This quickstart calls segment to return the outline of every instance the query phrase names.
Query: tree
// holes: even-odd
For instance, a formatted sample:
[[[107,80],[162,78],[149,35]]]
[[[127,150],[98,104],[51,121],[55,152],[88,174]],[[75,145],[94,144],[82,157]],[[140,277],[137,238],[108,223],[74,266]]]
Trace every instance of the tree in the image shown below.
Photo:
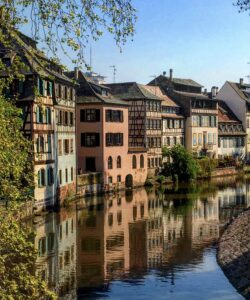
[[[2,0],[0,6],[0,14],[1,28],[14,28],[18,29],[21,25],[27,24],[31,25],[33,37],[38,41],[44,42],[55,58],[59,47],[63,50],[66,55],[68,54],[67,48],[76,52],[76,57],[78,62],[84,62],[84,58],[83,51],[90,39],[97,40],[103,35],[104,30],[112,34],[119,48],[126,42],[127,38],[134,35],[134,27],[136,20],[136,9],[131,5],[132,0],[61,0],[21,0],[17,1],[11,0]]]
[[[239,12],[242,12],[250,10],[250,0],[238,0],[233,4],[239,8]]]
[[[170,149],[164,150],[163,153],[164,155],[169,157],[170,162],[164,164],[164,168],[163,172],[165,176],[167,176],[171,175],[174,181],[178,178],[178,180],[183,181],[189,181],[195,179],[199,170],[199,167],[197,162],[190,152],[187,150],[181,145],[176,145]]]

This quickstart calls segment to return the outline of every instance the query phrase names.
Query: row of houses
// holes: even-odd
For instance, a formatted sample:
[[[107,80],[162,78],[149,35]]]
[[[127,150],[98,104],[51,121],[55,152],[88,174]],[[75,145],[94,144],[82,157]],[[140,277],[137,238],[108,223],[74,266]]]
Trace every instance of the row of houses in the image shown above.
[[[154,176],[162,166],[162,148],[181,144],[198,156],[205,155],[216,158],[228,156],[237,157],[242,159],[249,158],[250,150],[248,145],[250,129],[249,124],[250,114],[248,108],[249,91],[250,85],[245,84],[241,79],[239,83],[226,82],[220,91],[215,86],[209,94],[202,85],[192,80],[175,78],[172,68],[167,76],[165,72],[146,85],[133,82],[105,84],[89,79],[87,74],[76,68],[72,71],[64,72],[61,66],[46,57],[43,52],[39,51],[34,40],[19,32],[10,33],[11,49],[0,45],[0,58],[7,67],[11,67],[17,56],[27,66],[24,71],[25,81],[15,80],[8,92],[10,96],[17,97],[16,105],[22,108],[24,124],[23,129],[25,134],[33,143],[34,179],[36,183],[34,197],[38,208],[59,204],[67,197],[75,195],[76,191],[82,195],[111,191],[122,188],[143,185],[148,176]]]

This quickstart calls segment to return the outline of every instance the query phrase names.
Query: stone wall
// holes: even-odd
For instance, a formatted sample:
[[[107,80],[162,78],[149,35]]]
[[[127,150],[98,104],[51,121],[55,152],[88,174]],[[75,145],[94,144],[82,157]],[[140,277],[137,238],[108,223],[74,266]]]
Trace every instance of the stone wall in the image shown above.
[[[250,210],[243,213],[236,218],[228,227],[222,236],[219,242],[218,256],[217,257],[220,265],[225,274],[238,291],[247,299],[250,299]]]

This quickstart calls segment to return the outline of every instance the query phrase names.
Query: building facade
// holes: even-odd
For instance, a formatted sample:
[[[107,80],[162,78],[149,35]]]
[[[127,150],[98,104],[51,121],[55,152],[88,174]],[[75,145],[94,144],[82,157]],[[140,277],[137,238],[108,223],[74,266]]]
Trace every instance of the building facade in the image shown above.
[[[228,157],[240,159],[245,159],[245,138],[246,134],[243,128],[242,122],[238,119],[224,101],[218,101],[218,157],[221,158]]]
[[[231,82],[227,81],[222,87],[219,91],[217,97],[225,102],[228,106],[234,113],[238,119],[242,122],[243,128],[246,133],[246,142],[245,146],[246,150],[246,159],[249,160],[250,158],[250,85],[245,83],[242,78],[238,83],[236,82]]]
[[[1,45],[1,59],[7,66],[11,66],[16,56],[20,58],[21,62],[25,64],[26,68],[24,72],[25,81],[15,80],[10,88],[11,92],[10,96],[18,97],[17,105],[23,110],[23,127],[24,135],[33,142],[33,153],[34,175],[35,187],[34,191],[35,207],[38,209],[59,204],[64,197],[60,192],[62,184],[67,189],[74,187],[75,175],[70,181],[62,183],[57,179],[61,176],[59,171],[62,167],[75,170],[75,155],[70,155],[66,157],[69,153],[64,152],[62,161],[59,157],[58,150],[58,141],[67,135],[69,139],[74,139],[75,131],[75,125],[73,121],[60,127],[55,118],[59,118],[59,110],[67,111],[68,120],[74,119],[75,101],[75,85],[69,78],[64,75],[61,67],[45,57],[44,54],[37,49],[35,41],[19,32],[12,37],[12,49],[6,49]],[[67,90],[67,95],[62,92]],[[69,183],[72,186],[68,187]],[[64,126],[67,126],[67,130]]]
[[[129,147],[132,149],[146,149],[148,157],[147,161],[148,171],[148,175],[154,174],[161,165],[162,159],[162,142],[161,133],[162,129],[161,110],[161,105],[162,99],[158,97],[155,93],[151,91],[144,85],[133,82],[128,83],[124,83],[108,84],[107,86],[110,88],[113,95],[125,101],[129,104]]]
[[[67,74],[72,77],[75,76],[79,84],[79,88],[77,92],[77,147],[78,151],[77,162],[79,175],[90,174],[97,174],[96,179],[99,183],[96,187],[100,191],[106,191],[139,185],[143,185],[146,179],[147,174],[146,169],[146,162],[147,156],[145,151],[136,151],[129,148],[128,141],[128,103],[112,96],[109,88],[92,82],[87,80],[83,73],[78,70]],[[84,194],[91,192],[85,188]],[[90,185],[87,189],[92,189],[94,185]]]

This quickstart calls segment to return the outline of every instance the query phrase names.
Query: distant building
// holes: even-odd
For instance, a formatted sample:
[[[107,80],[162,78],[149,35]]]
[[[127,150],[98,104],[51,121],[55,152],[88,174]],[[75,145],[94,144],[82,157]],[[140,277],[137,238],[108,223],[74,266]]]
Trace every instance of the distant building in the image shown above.
[[[236,82],[232,82],[226,81],[225,83],[219,91],[217,97],[225,102],[234,113],[241,122],[242,122],[243,128],[246,132],[247,135],[246,140],[246,158],[250,161],[250,84],[245,84],[242,78],[238,83]]]
[[[113,95],[125,101],[129,104],[129,147],[132,149],[146,149],[148,156],[148,172],[154,174],[157,169],[161,166],[162,158],[162,134],[161,105],[162,99],[157,96],[154,91],[149,91],[147,86],[133,82],[125,83],[108,84],[107,86],[110,88]]]
[[[24,73],[26,79],[22,81],[15,80],[10,88],[11,93],[9,96],[18,98],[17,105],[23,110],[23,129],[25,136],[33,142],[33,146],[34,180],[36,184],[34,189],[35,207],[39,209],[49,206],[53,206],[60,203],[70,193],[75,193],[75,169],[76,167],[75,156],[75,84],[68,77],[64,75],[61,67],[57,64],[45,57],[43,53],[37,49],[36,42],[32,39],[19,32],[12,35],[11,49],[5,47],[0,45],[1,53],[0,57],[2,61],[7,66],[11,66],[15,57],[18,55],[27,68]]]
[[[100,84],[104,84],[106,83],[105,79],[106,77],[92,71],[87,71],[89,72],[85,72],[84,74],[87,79],[95,83]]]
[[[218,147],[218,157],[221,158],[228,157],[244,159],[245,157],[245,139],[246,133],[243,127],[242,123],[235,115],[227,105],[224,101],[218,101],[218,134],[219,138]]]
[[[170,99],[177,103],[182,108],[182,112],[186,118],[185,127],[185,144],[187,149],[198,155],[207,155],[211,157],[217,157],[218,147],[218,130],[217,126],[218,122],[218,106],[216,100],[202,93],[202,85],[190,79],[181,79],[173,77],[173,71],[171,68],[169,77],[166,76],[165,72],[149,83],[149,85],[158,85]]]
[[[92,174],[96,173],[96,179],[93,179],[93,183],[87,189],[86,193],[90,193],[93,188],[93,184],[97,181],[96,189],[100,191],[105,191],[138,185],[143,185],[147,177],[146,164],[147,154],[145,150],[136,151],[129,148],[128,141],[128,103],[116,97],[112,96],[108,87],[88,81],[82,72],[76,69],[75,71],[67,73],[71,78],[75,77],[79,85],[77,92],[77,142],[78,154],[77,161],[79,174]]]

